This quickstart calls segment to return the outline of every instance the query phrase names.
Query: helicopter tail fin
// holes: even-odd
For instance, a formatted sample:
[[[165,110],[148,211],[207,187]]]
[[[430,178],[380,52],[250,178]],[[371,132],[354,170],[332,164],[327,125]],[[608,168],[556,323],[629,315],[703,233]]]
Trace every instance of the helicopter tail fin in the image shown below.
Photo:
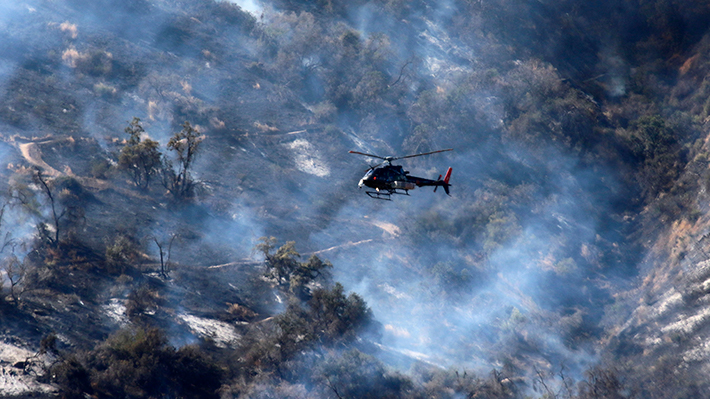
[[[442,183],[436,185],[434,189],[435,193],[439,185],[444,187],[444,189],[447,195],[450,195],[449,186],[450,186],[449,182],[451,175],[452,171],[452,167],[449,167],[444,177],[444,179]],[[441,182],[441,176],[440,174],[437,180],[437,182]]]
[[[447,171],[444,178],[444,189],[447,195],[450,195],[449,188],[449,181],[452,173],[452,169],[450,166],[447,170]]]

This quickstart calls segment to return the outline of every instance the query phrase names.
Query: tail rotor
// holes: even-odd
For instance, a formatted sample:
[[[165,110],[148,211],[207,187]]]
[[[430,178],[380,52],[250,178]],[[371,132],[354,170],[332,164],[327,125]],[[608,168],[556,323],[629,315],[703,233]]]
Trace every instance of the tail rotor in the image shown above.
[[[435,185],[434,191],[435,193],[437,189],[440,185],[441,186],[443,187],[447,195],[450,195],[449,187],[450,187],[449,181],[452,173],[452,169],[453,168],[449,167],[444,177],[444,181],[440,181],[442,176],[440,174],[437,180],[438,185]]]

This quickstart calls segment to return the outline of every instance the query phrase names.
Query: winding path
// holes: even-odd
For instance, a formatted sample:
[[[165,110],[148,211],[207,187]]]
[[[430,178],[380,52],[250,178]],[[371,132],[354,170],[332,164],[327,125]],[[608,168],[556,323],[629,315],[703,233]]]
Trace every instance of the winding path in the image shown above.
[[[41,169],[45,175],[54,178],[69,175],[78,180],[83,186],[101,191],[103,190],[112,189],[122,194],[135,198],[150,200],[150,198],[134,190],[118,187],[105,180],[89,177],[77,176],[72,173],[70,168],[66,167],[66,173],[54,168],[43,160],[40,145],[54,143],[64,141],[70,141],[75,140],[71,137],[65,138],[53,138],[29,141],[29,139],[15,136],[9,142],[18,147],[24,159],[29,163]]]
[[[36,142],[28,142],[30,143],[19,144],[19,148],[23,156],[29,163],[38,167],[42,169],[48,175],[52,177],[57,177],[62,175],[62,173],[52,167],[43,160],[41,151],[38,146]]]

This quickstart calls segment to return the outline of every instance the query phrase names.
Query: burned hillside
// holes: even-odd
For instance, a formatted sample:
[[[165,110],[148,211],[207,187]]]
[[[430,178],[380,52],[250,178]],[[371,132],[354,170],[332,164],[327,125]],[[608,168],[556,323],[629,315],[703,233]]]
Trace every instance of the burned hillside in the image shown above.
[[[442,397],[669,398],[702,397],[707,390],[708,197],[708,3],[667,0],[581,2],[351,1],[31,0],[0,6],[0,153],[3,195],[0,209],[0,309],[2,328],[0,395],[4,397]],[[395,157],[447,148],[452,152],[395,161],[413,175],[434,179],[452,166],[451,196],[424,186],[388,201],[372,200],[356,184],[375,160],[349,155],[348,150]]]

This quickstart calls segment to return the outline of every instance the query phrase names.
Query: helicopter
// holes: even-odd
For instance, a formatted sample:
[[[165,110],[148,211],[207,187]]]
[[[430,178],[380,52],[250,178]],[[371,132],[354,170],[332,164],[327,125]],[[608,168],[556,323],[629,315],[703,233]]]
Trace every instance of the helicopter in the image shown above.
[[[412,176],[399,165],[392,165],[392,161],[454,150],[452,149],[445,149],[434,151],[397,157],[390,156],[386,157],[355,151],[349,151],[349,153],[362,155],[383,160],[380,164],[370,167],[358,183],[359,189],[364,186],[375,190],[365,191],[368,196],[375,199],[386,200],[391,200],[391,194],[409,195],[409,190],[415,189],[416,187],[433,186],[435,193],[438,187],[443,187],[447,195],[450,195],[449,186],[450,188],[449,180],[453,169],[449,167],[443,180],[441,180],[441,174],[437,180],[435,180]]]

